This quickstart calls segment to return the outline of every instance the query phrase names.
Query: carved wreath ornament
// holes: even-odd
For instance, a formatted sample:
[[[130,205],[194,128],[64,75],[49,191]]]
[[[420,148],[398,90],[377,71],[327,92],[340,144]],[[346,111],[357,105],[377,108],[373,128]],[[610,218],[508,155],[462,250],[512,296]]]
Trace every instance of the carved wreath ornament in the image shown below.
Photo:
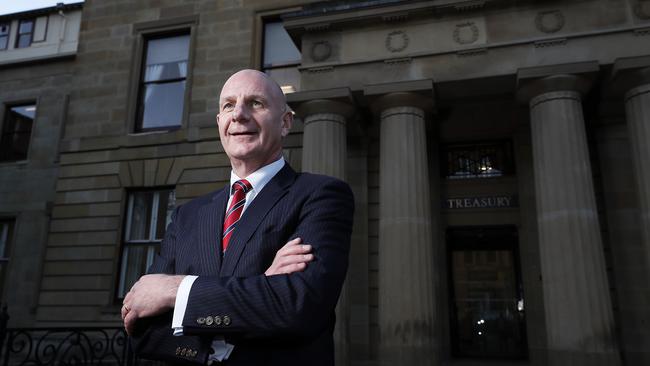
[[[455,42],[462,45],[469,44],[473,43],[477,41],[479,37],[479,29],[474,22],[468,22],[466,23],[458,24],[455,28],[453,34],[453,38]]]
[[[399,30],[397,31],[393,31],[388,34],[385,40],[385,46],[387,50],[394,53],[402,51],[407,48],[409,42],[409,38],[405,32]]]
[[[565,19],[563,14],[558,10],[554,10],[552,11],[547,11],[541,12],[536,15],[535,22],[536,28],[540,31],[544,33],[554,33],[560,30],[564,27],[565,23]]]

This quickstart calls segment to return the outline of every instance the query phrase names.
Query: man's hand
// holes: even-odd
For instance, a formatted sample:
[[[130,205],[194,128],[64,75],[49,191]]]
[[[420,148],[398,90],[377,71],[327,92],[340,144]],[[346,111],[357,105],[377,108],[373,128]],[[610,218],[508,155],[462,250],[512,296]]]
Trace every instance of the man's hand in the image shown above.
[[[266,277],[279,274],[288,274],[304,270],[306,267],[308,262],[312,261],[314,257],[311,253],[311,245],[301,244],[301,238],[295,238],[287,243],[277,252],[272,264],[265,272]]]
[[[158,315],[174,307],[178,288],[185,275],[172,275],[154,274],[143,276],[135,283],[124,299],[121,314],[126,331],[130,335],[134,332],[136,321],[140,318],[148,317]]]

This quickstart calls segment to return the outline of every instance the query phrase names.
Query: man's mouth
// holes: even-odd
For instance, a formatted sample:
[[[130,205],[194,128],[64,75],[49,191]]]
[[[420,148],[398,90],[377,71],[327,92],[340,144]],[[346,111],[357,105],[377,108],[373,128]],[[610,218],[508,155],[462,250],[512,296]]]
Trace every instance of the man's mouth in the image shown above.
[[[252,131],[242,131],[240,132],[230,132],[229,134],[233,136],[238,136],[253,135],[256,133]]]

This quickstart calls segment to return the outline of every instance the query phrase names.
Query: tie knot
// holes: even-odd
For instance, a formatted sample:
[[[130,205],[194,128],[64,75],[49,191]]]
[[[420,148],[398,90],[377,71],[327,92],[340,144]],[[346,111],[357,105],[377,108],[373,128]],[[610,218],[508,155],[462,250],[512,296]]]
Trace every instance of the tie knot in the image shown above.
[[[233,184],[231,192],[231,194],[233,194],[238,191],[243,191],[241,192],[246,193],[252,189],[252,185],[245,179],[244,179],[237,181]]]

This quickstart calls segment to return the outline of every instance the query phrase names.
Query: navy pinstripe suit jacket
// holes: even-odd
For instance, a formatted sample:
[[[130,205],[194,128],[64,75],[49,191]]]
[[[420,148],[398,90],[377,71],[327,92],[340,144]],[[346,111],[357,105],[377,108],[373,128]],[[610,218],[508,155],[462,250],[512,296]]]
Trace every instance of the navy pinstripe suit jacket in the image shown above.
[[[141,356],[179,363],[188,362],[205,363],[213,336],[222,335],[236,347],[224,365],[334,365],[333,344],[334,311],[347,270],[354,204],[352,192],[347,184],[334,178],[306,173],[297,174],[287,163],[256,197],[243,214],[231,238],[227,252],[222,256],[220,240],[229,187],[193,200],[177,208],[150,273],[187,274],[200,275],[193,284],[183,322],[185,336],[173,337],[170,330],[171,314],[139,321],[138,326],[141,330],[132,339],[134,348]],[[297,237],[312,245],[315,258],[303,272],[266,277],[263,273],[271,264],[277,251],[287,242]],[[206,322],[207,316],[221,321]]]

